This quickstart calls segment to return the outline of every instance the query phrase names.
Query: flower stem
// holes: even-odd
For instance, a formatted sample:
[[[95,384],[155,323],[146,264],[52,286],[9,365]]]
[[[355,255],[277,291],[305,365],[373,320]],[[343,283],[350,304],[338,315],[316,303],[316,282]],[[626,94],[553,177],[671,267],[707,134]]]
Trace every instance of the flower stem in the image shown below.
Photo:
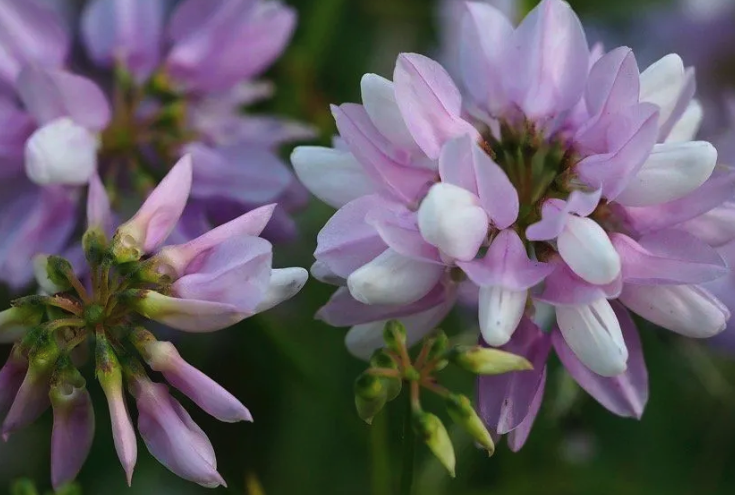
[[[411,495],[413,482],[414,470],[414,460],[415,438],[412,423],[413,400],[409,393],[405,411],[404,418],[403,445],[403,463],[400,484],[400,495]]]

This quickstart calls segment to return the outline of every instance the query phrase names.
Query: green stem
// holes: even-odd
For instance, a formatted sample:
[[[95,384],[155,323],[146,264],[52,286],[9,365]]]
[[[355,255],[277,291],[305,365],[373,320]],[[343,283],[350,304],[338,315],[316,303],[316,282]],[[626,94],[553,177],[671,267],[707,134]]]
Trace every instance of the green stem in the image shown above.
[[[370,445],[371,460],[372,466],[371,481],[372,495],[384,495],[392,493],[391,484],[391,464],[388,437],[388,420],[389,416],[386,414],[380,414],[375,419],[371,428]]]
[[[412,414],[413,408],[411,395],[407,394],[408,398],[404,418],[403,445],[403,462],[400,485],[400,495],[411,495],[413,482],[414,470],[414,460],[415,438],[412,423]]]

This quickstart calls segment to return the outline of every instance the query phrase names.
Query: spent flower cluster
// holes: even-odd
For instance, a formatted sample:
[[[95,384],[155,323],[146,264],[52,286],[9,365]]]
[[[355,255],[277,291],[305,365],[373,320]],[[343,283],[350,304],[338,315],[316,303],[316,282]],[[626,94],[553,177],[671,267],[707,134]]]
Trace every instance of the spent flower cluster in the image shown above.
[[[137,457],[136,437],[126,405],[125,387],[135,399],[138,411],[138,430],[151,454],[177,475],[205,486],[226,485],[217,470],[216,456],[208,438],[164,384],[152,382],[146,371],[145,364],[213,417],[225,422],[252,421],[251,413],[230,393],[185,361],[170,342],[159,341],[142,326],[147,319],[190,332],[213,332],[270,308],[297,293],[306,281],[307,272],[300,268],[272,269],[272,245],[259,236],[273,213],[273,204],[255,210],[183,244],[162,246],[182,215],[192,185],[192,161],[187,155],[174,167],[136,213],[108,237],[112,221],[109,201],[98,177],[91,179],[88,207],[88,229],[82,238],[89,273],[86,281],[76,275],[70,261],[58,256],[38,256],[35,265],[40,287],[47,293],[15,299],[11,308],[0,313],[0,341],[15,343],[7,362],[0,372],[0,412],[4,417],[1,433],[6,437],[33,422],[51,405],[54,417],[51,445],[51,475],[54,488],[75,479],[90,450],[95,427],[94,414],[85,379],[77,368],[84,362],[86,346],[92,346],[96,376],[107,398],[116,450],[130,483]]]

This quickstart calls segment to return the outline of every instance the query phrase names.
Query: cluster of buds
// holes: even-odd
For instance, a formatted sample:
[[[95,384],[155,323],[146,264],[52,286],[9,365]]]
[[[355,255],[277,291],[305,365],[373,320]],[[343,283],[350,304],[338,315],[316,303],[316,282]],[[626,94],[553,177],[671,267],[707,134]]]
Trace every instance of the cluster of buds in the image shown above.
[[[93,342],[96,376],[106,395],[110,411],[115,446],[130,484],[137,455],[136,438],[125,400],[124,386],[135,399],[138,411],[138,430],[150,452],[173,473],[207,487],[226,485],[216,468],[215,454],[209,439],[164,385],[150,381],[144,363],[208,413],[224,422],[253,421],[249,411],[230,393],[182,359],[172,343],[159,341],[141,325],[146,317],[184,331],[207,332],[222,329],[291,297],[304,285],[307,274],[302,268],[271,269],[272,246],[258,236],[272,215],[273,206],[257,209],[186,243],[159,248],[176,225],[186,203],[192,179],[191,160],[186,156],[171,170],[138,211],[109,237],[111,218],[108,199],[99,179],[90,182],[87,229],[82,242],[88,267],[85,277],[78,277],[70,261],[56,256],[42,256],[36,260],[37,277],[44,293],[15,300],[11,308],[0,313],[0,340],[15,343],[9,359],[0,372],[0,415],[5,415],[1,433],[6,437],[37,419],[51,404],[54,416],[51,452],[52,483],[56,488],[74,479],[88,456],[94,432],[94,413],[85,380],[77,368],[84,360],[87,347]]]
[[[493,438],[467,396],[455,393],[439,384],[435,375],[451,363],[477,375],[496,375],[514,371],[531,370],[532,366],[525,358],[500,350],[479,346],[469,346],[451,345],[445,333],[439,330],[425,339],[419,352],[414,361],[408,351],[406,329],[399,321],[391,320],[385,326],[383,335],[386,347],[375,351],[370,361],[370,367],[358,377],[355,383],[355,402],[358,415],[369,424],[388,402],[399,396],[405,383],[409,390],[413,430],[449,472],[451,476],[455,476],[455,454],[447,431],[440,417],[424,410],[421,404],[421,391],[425,389],[444,399],[447,413],[451,419],[473,437],[477,443],[492,456],[495,449]]]

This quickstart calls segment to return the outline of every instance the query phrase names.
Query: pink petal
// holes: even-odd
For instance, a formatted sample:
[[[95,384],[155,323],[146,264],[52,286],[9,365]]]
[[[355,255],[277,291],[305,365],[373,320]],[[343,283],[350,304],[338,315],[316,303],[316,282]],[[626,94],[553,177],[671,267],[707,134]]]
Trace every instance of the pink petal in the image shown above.
[[[407,126],[417,143],[430,159],[438,159],[442,146],[452,138],[466,134],[479,138],[477,131],[468,123],[461,118],[462,104],[461,94],[449,75],[437,62],[421,55],[404,53],[399,55],[394,74],[396,99]]]
[[[183,331],[198,333],[212,332],[226,328],[250,316],[231,304],[207,301],[183,299],[163,295],[149,290],[136,306],[136,310],[145,317]]]
[[[609,113],[638,103],[640,88],[640,76],[635,57],[631,49],[627,47],[619,47],[606,54],[592,66],[587,83],[587,87],[585,97],[590,114],[597,115],[603,112]]]
[[[87,195],[87,224],[88,228],[99,228],[106,232],[112,227],[112,213],[109,198],[98,174],[95,173],[90,180]]]
[[[555,267],[553,272],[546,277],[542,294],[536,295],[535,299],[554,305],[578,305],[589,304],[599,299],[617,297],[622,289],[622,277],[620,276],[610,284],[604,285],[594,285],[583,280],[579,277],[559,258],[549,262]]]
[[[71,386],[71,393],[60,398],[52,398],[54,418],[51,440],[51,476],[53,488],[57,489],[64,484],[74,480],[85,462],[91,449],[95,428],[94,413],[90,396],[85,387],[81,389]]]
[[[443,264],[438,249],[424,240],[419,231],[417,213],[408,209],[402,205],[385,203],[385,207],[371,209],[365,217],[365,222],[376,230],[387,246],[402,255],[420,260]]]
[[[522,422],[514,429],[507,434],[507,440],[510,450],[514,452],[519,452],[527,440],[542,403],[545,389],[547,370],[544,365],[541,383],[537,390],[535,395],[532,400],[528,413]]]

